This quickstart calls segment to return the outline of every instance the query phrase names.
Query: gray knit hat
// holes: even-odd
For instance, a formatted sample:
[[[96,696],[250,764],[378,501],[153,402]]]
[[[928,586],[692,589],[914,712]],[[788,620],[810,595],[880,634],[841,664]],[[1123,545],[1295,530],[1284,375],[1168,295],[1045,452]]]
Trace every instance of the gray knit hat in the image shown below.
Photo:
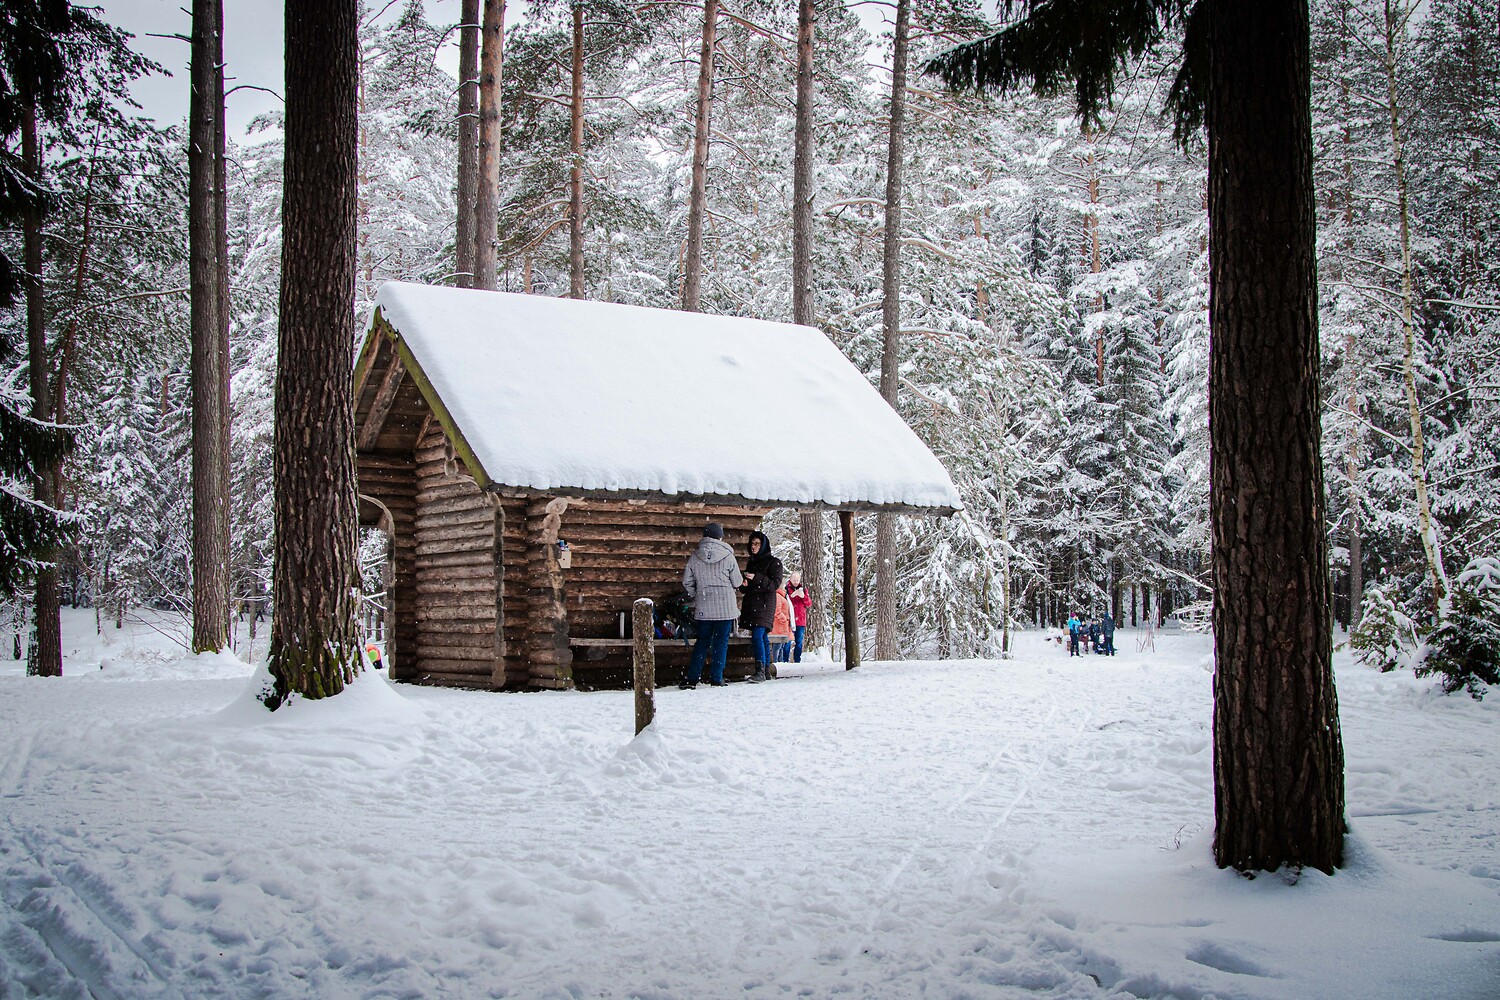
[[[703,536],[719,539],[724,538],[724,529],[718,522],[708,522],[704,527],[703,532]]]

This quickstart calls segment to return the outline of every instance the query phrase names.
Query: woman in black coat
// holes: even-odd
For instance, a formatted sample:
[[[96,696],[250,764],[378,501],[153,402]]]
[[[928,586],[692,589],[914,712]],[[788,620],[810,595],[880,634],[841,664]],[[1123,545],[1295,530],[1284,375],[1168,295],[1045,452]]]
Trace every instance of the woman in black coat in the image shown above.
[[[744,597],[741,610],[741,624],[750,630],[757,670],[750,680],[756,682],[769,679],[770,650],[769,633],[775,618],[776,594],[783,582],[783,566],[772,553],[769,538],[759,530],[750,534],[747,544],[749,555],[744,574],[744,583],[741,588]]]

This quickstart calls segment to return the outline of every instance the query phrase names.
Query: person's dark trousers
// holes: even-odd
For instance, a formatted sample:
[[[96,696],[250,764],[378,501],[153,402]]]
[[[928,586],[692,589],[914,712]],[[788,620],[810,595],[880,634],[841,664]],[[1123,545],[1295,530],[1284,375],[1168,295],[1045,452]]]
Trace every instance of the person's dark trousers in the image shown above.
[[[697,637],[691,656],[686,681],[690,684],[697,684],[701,678],[707,657],[710,675],[710,683],[717,685],[723,684],[723,677],[726,663],[728,643],[733,624],[733,620],[713,621],[699,620],[697,624]]]
[[[769,639],[769,628],[753,626],[750,628],[752,649],[758,666],[768,666],[771,662],[771,655]]]
[[[806,626],[794,626],[794,638],[793,661],[800,663],[803,647]]]
[[[1069,644],[1069,652],[1070,656],[1074,656],[1078,655],[1078,644],[1079,640],[1076,633],[1070,633]]]

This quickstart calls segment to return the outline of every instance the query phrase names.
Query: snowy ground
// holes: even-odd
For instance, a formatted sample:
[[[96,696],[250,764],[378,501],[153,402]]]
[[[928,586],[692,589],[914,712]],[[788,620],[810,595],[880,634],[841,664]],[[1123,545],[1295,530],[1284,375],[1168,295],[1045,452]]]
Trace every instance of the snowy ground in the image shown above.
[[[140,628],[94,636],[92,613],[65,620],[66,677],[24,678],[21,664],[0,659],[0,997],[781,997],[1496,998],[1500,980],[1500,691],[1484,703],[1439,695],[1409,676],[1377,675],[1338,659],[1350,816],[1349,867],[1335,876],[1241,878],[1212,866],[1209,641],[1200,635],[1158,636],[1156,652],[1141,652],[1127,630],[1117,659],[1070,658],[1032,633],[1011,662],[872,663],[851,674],[830,666],[766,685],[659,692],[657,725],[633,740],[631,693],[496,695],[391,686],[374,673],[331,702],[298,704],[273,716],[245,704],[249,668],[230,658],[181,660],[164,636]]]

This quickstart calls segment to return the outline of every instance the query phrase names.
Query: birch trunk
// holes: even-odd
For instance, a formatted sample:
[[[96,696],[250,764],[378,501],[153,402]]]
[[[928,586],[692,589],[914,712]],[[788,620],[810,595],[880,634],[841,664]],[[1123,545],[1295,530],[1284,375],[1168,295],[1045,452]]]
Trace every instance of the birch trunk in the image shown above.
[[[1431,512],[1421,406],[1416,387],[1416,337],[1413,316],[1413,260],[1410,243],[1409,193],[1406,174],[1397,85],[1397,45],[1405,36],[1405,25],[1411,9],[1394,7],[1391,0],[1384,0],[1385,66],[1392,164],[1396,182],[1401,256],[1401,313],[1403,336],[1403,370],[1411,439],[1411,457],[1418,512],[1419,534],[1427,566],[1438,622],[1446,621],[1451,609],[1450,586],[1444,566],[1438,526]]]

